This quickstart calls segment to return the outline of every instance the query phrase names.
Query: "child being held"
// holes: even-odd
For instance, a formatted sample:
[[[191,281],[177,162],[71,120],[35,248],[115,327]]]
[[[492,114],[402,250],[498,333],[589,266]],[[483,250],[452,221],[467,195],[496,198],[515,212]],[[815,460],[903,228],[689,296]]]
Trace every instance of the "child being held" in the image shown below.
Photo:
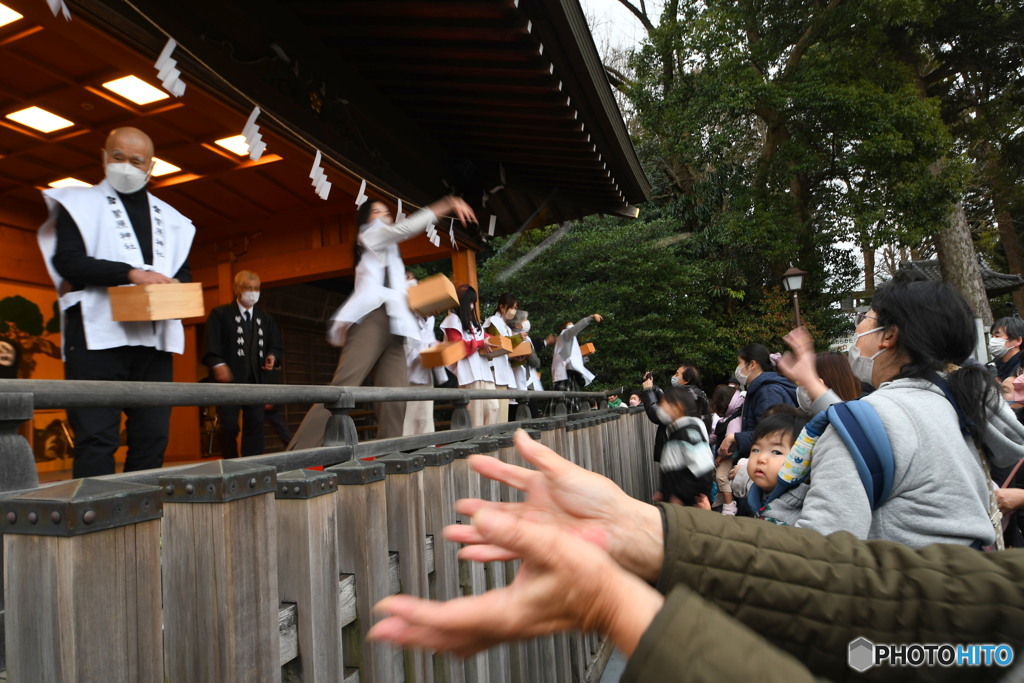
[[[796,411],[781,411],[762,419],[755,429],[747,469],[751,484],[747,499],[754,516],[781,525],[796,525],[809,484],[804,483],[794,486],[780,481],[778,474],[799,434],[808,421],[808,417]]]
[[[666,428],[666,440],[660,462],[661,471],[660,490],[663,500],[688,506],[694,506],[710,509],[710,502],[715,496],[714,461],[708,440],[708,434],[703,421],[696,417],[697,408],[691,393],[680,387],[673,386],[665,390],[656,410],[659,419]]]

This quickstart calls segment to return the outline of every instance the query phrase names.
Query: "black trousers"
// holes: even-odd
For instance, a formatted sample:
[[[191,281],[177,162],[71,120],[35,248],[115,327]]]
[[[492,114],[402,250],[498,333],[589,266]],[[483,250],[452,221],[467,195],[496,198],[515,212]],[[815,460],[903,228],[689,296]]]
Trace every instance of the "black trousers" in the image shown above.
[[[120,408],[80,408],[66,410],[75,439],[73,473],[75,478],[115,473],[114,453],[120,444],[120,424],[122,410],[127,417],[126,424],[128,450],[124,472],[161,468],[168,439],[170,407],[126,407]],[[138,381],[170,382],[173,378],[172,355],[151,347],[130,346],[101,350],[86,350],[83,340],[75,340],[73,332],[69,330],[65,352],[65,378],[79,380]]]
[[[265,408],[264,404],[247,406],[219,406],[220,422],[219,435],[222,455],[225,459],[239,457],[237,439],[239,431],[239,412],[242,416],[242,423],[241,456],[261,455],[264,451],[264,426]]]

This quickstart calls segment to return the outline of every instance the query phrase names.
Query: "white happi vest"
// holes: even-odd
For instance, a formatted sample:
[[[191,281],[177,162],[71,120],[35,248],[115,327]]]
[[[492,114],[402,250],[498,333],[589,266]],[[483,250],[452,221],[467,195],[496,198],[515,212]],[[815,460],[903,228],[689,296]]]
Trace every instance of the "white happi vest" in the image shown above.
[[[405,338],[405,345],[409,383],[413,385],[431,385],[431,369],[424,367],[420,357],[421,352],[430,348],[438,343],[434,330],[435,316],[424,318],[417,317],[417,323],[419,327],[419,335],[415,338]],[[442,367],[433,368],[434,375],[437,379],[439,384],[443,384],[447,379],[447,375]]]
[[[61,293],[67,286],[51,262],[57,248],[56,219],[58,205],[63,206],[77,225],[83,239],[87,255],[97,259],[126,263],[136,269],[152,271],[172,277],[187,260],[196,229],[191,221],[165,202],[147,193],[152,227],[152,265],[145,265],[136,235],[120,198],[105,179],[97,186],[85,188],[77,187],[44,190],[43,194],[49,213],[47,220],[38,230],[38,240],[45,264],[58,292],[63,325],[63,311],[80,303],[87,349],[92,350],[108,349],[123,346],[145,346],[180,354],[184,349],[184,331],[180,320],[125,322],[113,322],[106,286],[90,286],[78,291]]]
[[[447,368],[455,374],[459,386],[465,386],[477,381],[493,382],[493,376],[487,359],[481,355],[477,350]],[[461,320],[453,311],[444,320],[441,324],[441,330],[453,329],[458,331],[464,341],[482,340],[486,336],[482,329],[477,329],[475,333],[468,333],[463,330]]]
[[[498,356],[490,360],[490,364],[493,374],[494,381],[496,385],[512,389],[516,389],[518,385],[511,364],[510,360],[506,354],[502,356]],[[512,336],[512,332],[508,325],[499,312],[495,314],[484,323],[485,328],[493,325],[501,336],[509,337]]]
[[[568,379],[567,368],[576,371],[584,378],[584,386],[588,385],[594,380],[595,375],[586,369],[578,341],[575,336],[570,337],[565,334],[566,330],[563,330],[556,339],[552,363],[552,381],[563,381]],[[567,360],[562,360],[562,350],[567,343],[571,343],[571,349]]]
[[[407,292],[408,282],[397,242],[390,242],[383,247],[382,254],[367,248],[363,238],[368,231],[386,229],[385,224],[379,220],[361,227],[357,239],[364,248],[355,272],[353,293],[332,317],[328,333],[328,341],[335,346],[344,346],[349,328],[382,305],[386,307],[391,333],[404,337],[416,339],[419,333],[414,315],[408,306]],[[432,212],[422,210],[407,218],[403,225],[409,226],[408,232],[416,232],[425,228],[433,218]],[[387,273],[390,287],[385,286],[385,273]]]

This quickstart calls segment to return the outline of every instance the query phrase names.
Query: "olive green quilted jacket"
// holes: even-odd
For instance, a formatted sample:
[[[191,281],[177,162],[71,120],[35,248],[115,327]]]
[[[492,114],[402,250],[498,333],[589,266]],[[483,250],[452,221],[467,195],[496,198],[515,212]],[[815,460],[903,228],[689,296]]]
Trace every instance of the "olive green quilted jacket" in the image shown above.
[[[934,545],[917,550],[885,541],[861,541],[844,531],[825,537],[810,530],[772,525],[758,520],[730,517],[674,505],[662,505],[665,524],[666,559],[658,587],[668,598],[629,661],[622,682],[669,683],[680,681],[740,682],[834,680],[943,681],[998,680],[1009,672],[1002,668],[872,668],[861,675],[847,665],[849,643],[861,636],[877,644],[938,643],[1010,643],[1020,664],[1024,652],[1024,550],[984,553],[959,545]]]

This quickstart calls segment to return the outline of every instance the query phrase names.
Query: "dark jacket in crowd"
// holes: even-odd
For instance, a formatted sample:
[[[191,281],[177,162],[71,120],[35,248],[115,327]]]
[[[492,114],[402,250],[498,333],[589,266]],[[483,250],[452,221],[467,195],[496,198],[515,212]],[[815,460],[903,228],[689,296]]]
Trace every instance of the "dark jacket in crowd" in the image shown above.
[[[1019,352],[1005,361],[995,360],[996,377],[1001,381],[1012,376],[1016,376],[1017,372],[1021,366],[1022,360],[1024,360],[1024,352]]]
[[[774,372],[764,371],[748,385],[742,413],[742,428],[735,436],[736,449],[733,455],[734,459],[748,457],[753,438],[754,431],[764,412],[771,407],[781,403],[797,406],[796,387],[790,380]]]

